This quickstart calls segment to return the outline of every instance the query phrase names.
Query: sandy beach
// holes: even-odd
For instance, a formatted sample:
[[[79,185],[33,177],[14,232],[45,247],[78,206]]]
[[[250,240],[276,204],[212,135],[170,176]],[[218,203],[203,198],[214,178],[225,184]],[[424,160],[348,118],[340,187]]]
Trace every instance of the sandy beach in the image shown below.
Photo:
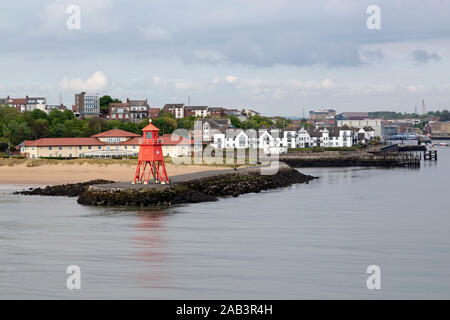
[[[114,163],[110,164],[91,164],[87,163],[77,164],[65,164],[61,163],[53,164],[47,164],[36,166],[27,166],[27,162],[10,166],[4,165],[0,167],[0,184],[29,185],[52,185],[70,183],[84,182],[95,179],[105,179],[117,181],[131,181],[137,165],[129,163],[125,164]],[[217,167],[197,165],[176,165],[168,163],[166,167],[169,177],[175,175],[193,173],[203,171],[229,169],[225,167]]]

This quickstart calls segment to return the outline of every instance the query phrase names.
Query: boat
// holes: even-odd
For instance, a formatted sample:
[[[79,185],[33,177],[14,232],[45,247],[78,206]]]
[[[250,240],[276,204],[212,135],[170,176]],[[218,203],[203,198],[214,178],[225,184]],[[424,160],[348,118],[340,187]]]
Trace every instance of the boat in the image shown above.
[[[441,142],[439,143],[435,143],[432,145],[437,146],[449,146],[449,143],[445,143]]]

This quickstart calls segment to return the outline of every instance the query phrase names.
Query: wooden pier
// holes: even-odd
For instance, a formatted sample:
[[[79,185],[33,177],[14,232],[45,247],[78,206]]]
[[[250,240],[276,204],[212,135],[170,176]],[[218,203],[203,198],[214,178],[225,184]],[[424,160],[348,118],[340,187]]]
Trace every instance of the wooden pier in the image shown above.
[[[421,151],[426,151],[427,149],[425,145],[403,145],[405,146],[400,146],[398,149],[399,152],[404,152]]]
[[[391,162],[398,161],[398,165],[396,166],[409,167],[420,167],[421,161],[419,156],[412,153],[400,153],[396,155],[385,155],[381,156],[384,157],[384,161]]]
[[[424,160],[428,160],[432,161],[432,160],[436,161],[437,159],[437,150],[427,150],[425,151],[424,152]]]

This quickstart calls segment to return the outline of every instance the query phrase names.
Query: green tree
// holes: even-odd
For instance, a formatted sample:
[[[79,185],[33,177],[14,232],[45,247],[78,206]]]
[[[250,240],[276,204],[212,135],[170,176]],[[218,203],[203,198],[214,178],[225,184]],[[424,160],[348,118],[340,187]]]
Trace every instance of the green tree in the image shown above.
[[[175,118],[173,114],[169,112],[165,112],[164,109],[160,109],[158,113],[158,118],[163,118],[167,117],[171,118]]]
[[[149,124],[149,119],[144,119],[140,121],[138,125],[139,130],[138,134],[142,134],[142,129]]]
[[[52,110],[51,110],[48,116],[48,119],[50,123],[52,126],[58,124],[63,124],[66,120],[70,120],[74,118],[73,112],[69,110],[64,111],[64,112],[54,109]]]
[[[31,117],[36,120],[39,119],[48,119],[48,115],[43,111],[38,109],[34,109],[30,114]]]
[[[280,118],[276,120],[275,125],[276,127],[281,129],[286,127],[286,119],[282,118]]]
[[[234,116],[230,116],[229,118],[232,125],[237,128],[243,128],[243,124],[242,123],[238,118]]]
[[[4,153],[5,151],[6,153],[9,147],[9,144],[7,142],[1,141],[0,142],[0,152]]]
[[[70,120],[75,119],[75,117],[74,113],[70,110],[65,110],[61,113],[63,113],[64,117],[66,120]]]
[[[122,103],[122,101],[116,98],[113,99],[112,97],[108,95],[103,95],[105,96],[100,97],[99,101],[100,103],[100,110],[101,114],[105,115],[108,114],[109,110],[109,104],[112,103]]]
[[[17,110],[14,108],[12,108],[7,106],[4,106],[0,107],[0,122],[7,123],[22,117],[21,113]]]
[[[174,118],[165,117],[163,118],[157,118],[152,120],[152,124],[159,128],[159,135],[167,134],[171,134],[176,128],[177,130],[177,123]]]
[[[450,121],[450,114],[449,110],[443,110],[441,115],[440,117],[440,121]]]
[[[34,121],[33,122],[31,126],[31,134],[33,138],[34,139],[38,139],[43,138],[48,136],[49,130],[49,125],[48,120],[44,119],[38,119]]]
[[[88,123],[89,135],[94,135],[102,132],[107,130],[107,122],[105,119],[101,118],[89,118],[91,119],[87,119]]]
[[[75,119],[68,120],[64,122],[64,125],[66,129],[66,136],[69,137],[88,137],[89,135],[89,131],[88,122],[83,120],[81,120],[74,118]]]
[[[139,124],[132,122],[126,121],[121,123],[120,129],[130,132],[138,134],[140,134],[140,131]]]
[[[185,130],[193,129],[195,120],[195,117],[193,116],[188,116],[190,117],[182,118],[177,120],[177,128],[182,129],[187,129]]]
[[[60,123],[55,123],[57,124],[52,125],[50,131],[50,135],[57,138],[60,137],[68,137],[68,131],[64,124]]]
[[[4,123],[3,128],[3,135],[7,140],[10,146],[12,145],[14,146],[19,144],[25,140],[30,138],[31,134],[31,130],[27,123],[23,119],[19,119],[6,123]]]

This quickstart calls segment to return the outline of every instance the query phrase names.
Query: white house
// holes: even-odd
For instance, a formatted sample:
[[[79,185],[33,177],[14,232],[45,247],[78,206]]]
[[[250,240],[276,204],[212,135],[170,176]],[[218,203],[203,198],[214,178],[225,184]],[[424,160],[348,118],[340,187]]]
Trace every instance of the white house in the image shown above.
[[[212,137],[212,146],[215,148],[234,148],[238,149],[245,148],[258,148],[263,149],[265,153],[273,154],[285,153],[290,148],[327,147],[349,147],[353,146],[354,135],[352,135],[352,129],[346,126],[340,128],[336,127],[313,127],[306,129],[303,126],[299,131],[274,129],[270,130],[263,129],[257,132],[253,130],[242,131],[242,129],[234,130],[224,130],[214,133]],[[371,135],[374,133],[367,133]]]
[[[45,112],[46,110],[46,98],[42,97],[28,97],[27,95],[26,100],[26,111],[32,111],[37,109]]]
[[[231,127],[231,123],[230,119],[226,118],[227,119],[207,119],[202,122],[202,133],[203,141],[210,142],[214,140],[214,134],[219,134],[224,132],[227,128]]]
[[[208,114],[208,106],[185,106],[184,109],[184,117],[192,116],[197,117],[206,117]]]
[[[359,128],[370,127],[374,129],[375,136],[377,136],[381,137],[381,130],[383,119],[371,118],[364,118],[366,119],[352,120],[337,120],[337,126],[340,127],[346,125],[351,128]]]
[[[375,138],[375,131],[373,128],[369,127],[364,127],[362,128],[356,128],[354,131],[354,141],[357,143],[366,143],[371,140]]]

